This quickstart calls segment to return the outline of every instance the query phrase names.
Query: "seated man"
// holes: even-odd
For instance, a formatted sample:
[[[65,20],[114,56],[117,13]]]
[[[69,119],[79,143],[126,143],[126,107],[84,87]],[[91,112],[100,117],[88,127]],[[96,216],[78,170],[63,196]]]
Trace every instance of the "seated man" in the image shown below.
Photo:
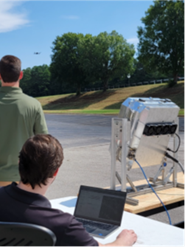
[[[40,134],[41,135],[36,135],[28,139],[23,146],[19,156],[19,171],[21,180],[18,185],[14,182],[10,185],[0,188],[0,221],[13,222],[19,222],[30,223],[44,226],[53,231],[57,239],[56,245],[60,246],[62,245],[66,246],[67,245],[73,246],[77,245],[84,246],[92,246],[101,245],[85,231],[82,224],[76,220],[73,216],[56,209],[51,208],[51,205],[47,198],[44,196],[48,188],[55,179],[59,168],[61,166],[63,159],[63,150],[61,144],[55,138],[50,135]],[[137,237],[133,230],[123,230],[117,237],[117,239],[109,245],[115,245],[130,246],[136,241]]]

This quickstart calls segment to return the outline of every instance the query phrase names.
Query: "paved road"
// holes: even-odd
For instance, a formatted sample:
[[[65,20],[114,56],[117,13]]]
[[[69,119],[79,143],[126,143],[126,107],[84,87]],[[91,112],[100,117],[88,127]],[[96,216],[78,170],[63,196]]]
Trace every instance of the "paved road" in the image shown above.
[[[111,132],[111,116],[107,116],[85,115],[57,115],[47,114],[46,119],[49,131],[52,135],[58,138],[62,144],[64,148],[69,148],[89,145],[100,144],[110,142]]]
[[[97,144],[110,143],[111,135],[111,120],[113,116],[87,115],[67,115],[47,114],[45,115],[49,131],[52,135],[59,139],[62,144],[64,148],[68,148]],[[184,131],[184,118],[180,118],[180,131]]]
[[[110,159],[109,146],[111,138],[111,122],[112,116],[84,115],[64,115],[46,114],[46,119],[49,131],[49,133],[56,137],[62,144],[64,148],[64,161],[55,182],[51,186],[46,195],[50,199],[68,196],[72,196],[77,195],[79,187],[82,184],[91,186],[104,187],[110,186]],[[179,159],[183,165],[184,163],[184,119],[180,117],[180,128],[181,144],[179,152]],[[184,207],[169,211],[173,224],[182,220],[184,213]],[[144,179],[140,169],[132,169],[129,173],[133,181]],[[168,219],[165,212],[149,217],[153,219],[168,223]],[[155,166],[153,167],[146,167],[145,171],[148,177],[153,176],[157,171]],[[168,166],[171,167],[171,163],[169,162]]]

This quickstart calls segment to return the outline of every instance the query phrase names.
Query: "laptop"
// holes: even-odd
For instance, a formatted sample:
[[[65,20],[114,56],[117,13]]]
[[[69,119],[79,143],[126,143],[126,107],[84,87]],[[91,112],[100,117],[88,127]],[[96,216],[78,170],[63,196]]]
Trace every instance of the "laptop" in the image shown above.
[[[126,199],[126,192],[106,189],[91,187],[81,185],[80,189],[76,204],[75,209],[74,215],[77,220],[81,222],[88,233],[93,236],[104,238],[117,229],[121,224],[122,217],[125,203]]]

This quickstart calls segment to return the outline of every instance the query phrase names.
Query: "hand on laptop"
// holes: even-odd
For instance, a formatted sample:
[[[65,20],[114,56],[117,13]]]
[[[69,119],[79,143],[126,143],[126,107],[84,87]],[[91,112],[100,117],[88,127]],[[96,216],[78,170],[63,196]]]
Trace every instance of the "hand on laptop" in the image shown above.
[[[128,230],[124,229],[126,230],[122,230],[120,234],[119,234],[114,242],[106,244],[106,246],[131,246],[136,242],[137,238],[137,236],[133,230]],[[99,243],[99,246],[103,246],[103,244]]]
[[[133,230],[122,230],[122,232],[118,235],[116,241],[114,242],[117,242],[116,245],[128,246],[132,246],[136,241],[137,240],[137,236]]]

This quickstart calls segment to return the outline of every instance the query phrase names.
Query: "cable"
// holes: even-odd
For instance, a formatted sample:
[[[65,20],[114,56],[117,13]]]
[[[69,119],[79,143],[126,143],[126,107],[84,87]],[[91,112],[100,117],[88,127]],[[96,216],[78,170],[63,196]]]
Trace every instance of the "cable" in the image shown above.
[[[143,169],[137,160],[135,158],[135,161],[139,166],[148,184],[159,200],[163,206],[167,214],[169,221],[170,225],[172,225],[170,216],[167,209],[166,208],[164,204],[160,198],[157,194],[153,187],[152,186],[149,182],[145,173]]]
[[[183,173],[184,173],[184,169],[182,165],[178,160],[173,157],[168,153],[166,151],[165,156],[171,159],[175,162],[178,163]]]
[[[178,138],[179,139],[179,143],[177,149],[175,151],[170,149],[171,148],[167,148],[167,150],[172,152],[175,153],[178,151],[180,146],[181,142],[180,136],[176,133],[175,134]]]

